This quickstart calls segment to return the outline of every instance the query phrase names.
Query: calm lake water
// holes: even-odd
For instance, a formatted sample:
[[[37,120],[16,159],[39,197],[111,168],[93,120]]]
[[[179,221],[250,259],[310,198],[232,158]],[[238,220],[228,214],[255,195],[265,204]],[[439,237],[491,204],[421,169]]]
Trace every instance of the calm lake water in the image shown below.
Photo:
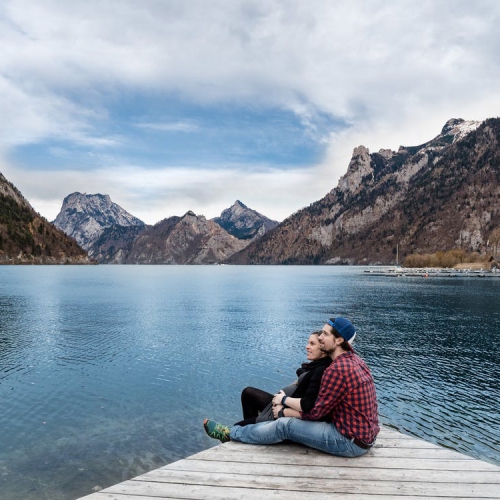
[[[492,463],[500,464],[500,279],[458,278],[392,278],[368,275],[359,267],[140,266],[56,266],[0,267],[0,499],[5,500],[69,500],[91,493],[94,486],[105,487],[217,444],[203,433],[202,420],[207,416],[231,424],[240,418],[239,394],[249,384],[273,392],[293,380],[296,367],[305,359],[304,346],[310,332],[320,328],[330,315],[341,314],[351,318],[358,330],[356,351],[369,362],[376,382],[382,423]]]

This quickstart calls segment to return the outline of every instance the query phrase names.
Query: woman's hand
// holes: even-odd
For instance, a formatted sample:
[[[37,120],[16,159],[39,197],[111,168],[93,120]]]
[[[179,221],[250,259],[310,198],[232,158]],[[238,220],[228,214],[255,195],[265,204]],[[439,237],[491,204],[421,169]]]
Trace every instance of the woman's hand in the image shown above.
[[[275,406],[280,405],[281,407],[281,403],[284,396],[286,396],[286,395],[283,390],[280,390],[273,398],[272,402],[274,407]]]
[[[282,405],[273,405],[273,409],[272,407],[273,413],[274,419],[275,419],[279,418],[279,414],[280,410],[284,408]]]

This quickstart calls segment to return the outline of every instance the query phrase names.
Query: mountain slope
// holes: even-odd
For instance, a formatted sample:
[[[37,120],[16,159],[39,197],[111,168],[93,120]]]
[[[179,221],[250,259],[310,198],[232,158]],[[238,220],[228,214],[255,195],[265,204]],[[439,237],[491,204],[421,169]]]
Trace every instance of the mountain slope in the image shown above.
[[[400,147],[398,151],[384,150],[371,154],[363,145],[355,149],[346,174],[340,179],[337,187],[320,200],[294,214],[260,239],[229,259],[232,263],[275,264],[355,263],[394,263],[397,247],[401,256],[417,252],[431,252],[459,248],[469,251],[488,252],[489,246],[488,239],[494,229],[500,226],[500,119],[496,118],[480,123],[454,119],[447,122],[438,136],[425,144],[413,147]]]
[[[52,225],[35,211],[19,191],[0,172],[0,264],[23,264],[27,263],[44,264],[61,264],[65,263],[78,264],[87,264],[91,263],[85,251],[74,240]]]

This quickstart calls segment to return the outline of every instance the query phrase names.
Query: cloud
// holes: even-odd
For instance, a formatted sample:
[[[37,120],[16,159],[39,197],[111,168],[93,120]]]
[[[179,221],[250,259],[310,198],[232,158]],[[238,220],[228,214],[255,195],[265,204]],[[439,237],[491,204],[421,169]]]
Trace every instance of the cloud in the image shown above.
[[[16,80],[29,81],[34,89],[42,87],[59,92],[80,91],[103,95],[129,87],[176,93],[199,102],[227,102],[233,99],[250,100],[261,104],[311,112],[315,109],[352,121],[373,117],[395,117],[421,105],[431,109],[435,101],[446,102],[467,89],[479,94],[478,82],[483,79],[487,86],[498,76],[498,64],[492,65],[499,38],[496,27],[500,8],[496,2],[431,2],[343,1],[332,3],[319,0],[307,3],[288,1],[185,2],[123,1],[118,5],[94,0],[79,3],[60,1],[31,2],[18,0],[9,3],[5,13],[10,21],[10,30],[3,36],[2,47],[12,47],[1,56],[2,66]]]
[[[215,195],[211,197],[198,187],[198,180],[219,195],[217,181],[225,185],[224,191],[252,206],[245,194],[264,206],[284,206],[269,215],[281,218],[329,191],[345,171],[353,148],[361,143],[373,150],[423,143],[437,134],[448,118],[482,119],[500,114],[499,78],[500,4],[494,0],[461,1],[341,0],[335,2],[279,0],[191,1],[123,0],[118,3],[89,0],[84,2],[11,0],[0,5],[0,116],[0,153],[27,195],[32,193],[30,182],[21,174],[26,165],[6,161],[23,145],[38,144],[62,158],[67,150],[61,144],[84,146],[94,158],[119,157],[121,168],[113,171],[108,163],[101,163],[92,182],[68,160],[67,167],[37,173],[30,163],[30,176],[39,177],[37,196],[41,207],[55,202],[48,194],[53,183],[61,186],[58,196],[73,190],[107,192],[127,202],[138,198],[128,191],[139,185],[147,192],[156,175],[167,180],[161,184],[169,195],[156,197],[158,209],[148,220],[171,210],[204,210],[199,200],[204,200],[207,213],[219,207]],[[303,168],[280,157],[281,167],[260,157],[231,170],[232,156],[217,165],[180,168],[175,161],[155,164],[152,172],[137,160],[125,161],[129,144],[140,141],[119,124],[125,122],[140,132],[144,151],[150,147],[147,134],[203,136],[220,152],[272,148],[277,138],[263,133],[256,122],[244,132],[260,139],[244,142],[241,136],[217,136],[192,109],[203,110],[208,115],[218,109],[229,110],[213,130],[221,130],[232,109],[241,116],[245,108],[261,113],[290,112],[300,124],[302,133],[324,149],[324,155]],[[138,95],[161,100],[161,113],[146,113],[135,99]],[[174,115],[165,103],[166,98],[181,103]],[[298,136],[291,134],[284,138],[292,148]],[[182,102],[191,106],[184,116]]]

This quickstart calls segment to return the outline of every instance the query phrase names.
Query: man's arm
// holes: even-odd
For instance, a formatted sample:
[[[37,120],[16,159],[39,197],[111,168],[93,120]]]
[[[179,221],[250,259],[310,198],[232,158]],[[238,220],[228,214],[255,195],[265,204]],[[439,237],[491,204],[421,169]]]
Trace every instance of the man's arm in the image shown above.
[[[324,372],[318,397],[313,407],[310,412],[301,412],[300,417],[305,420],[318,420],[332,412],[337,403],[344,395],[347,388],[341,372],[330,365]]]

